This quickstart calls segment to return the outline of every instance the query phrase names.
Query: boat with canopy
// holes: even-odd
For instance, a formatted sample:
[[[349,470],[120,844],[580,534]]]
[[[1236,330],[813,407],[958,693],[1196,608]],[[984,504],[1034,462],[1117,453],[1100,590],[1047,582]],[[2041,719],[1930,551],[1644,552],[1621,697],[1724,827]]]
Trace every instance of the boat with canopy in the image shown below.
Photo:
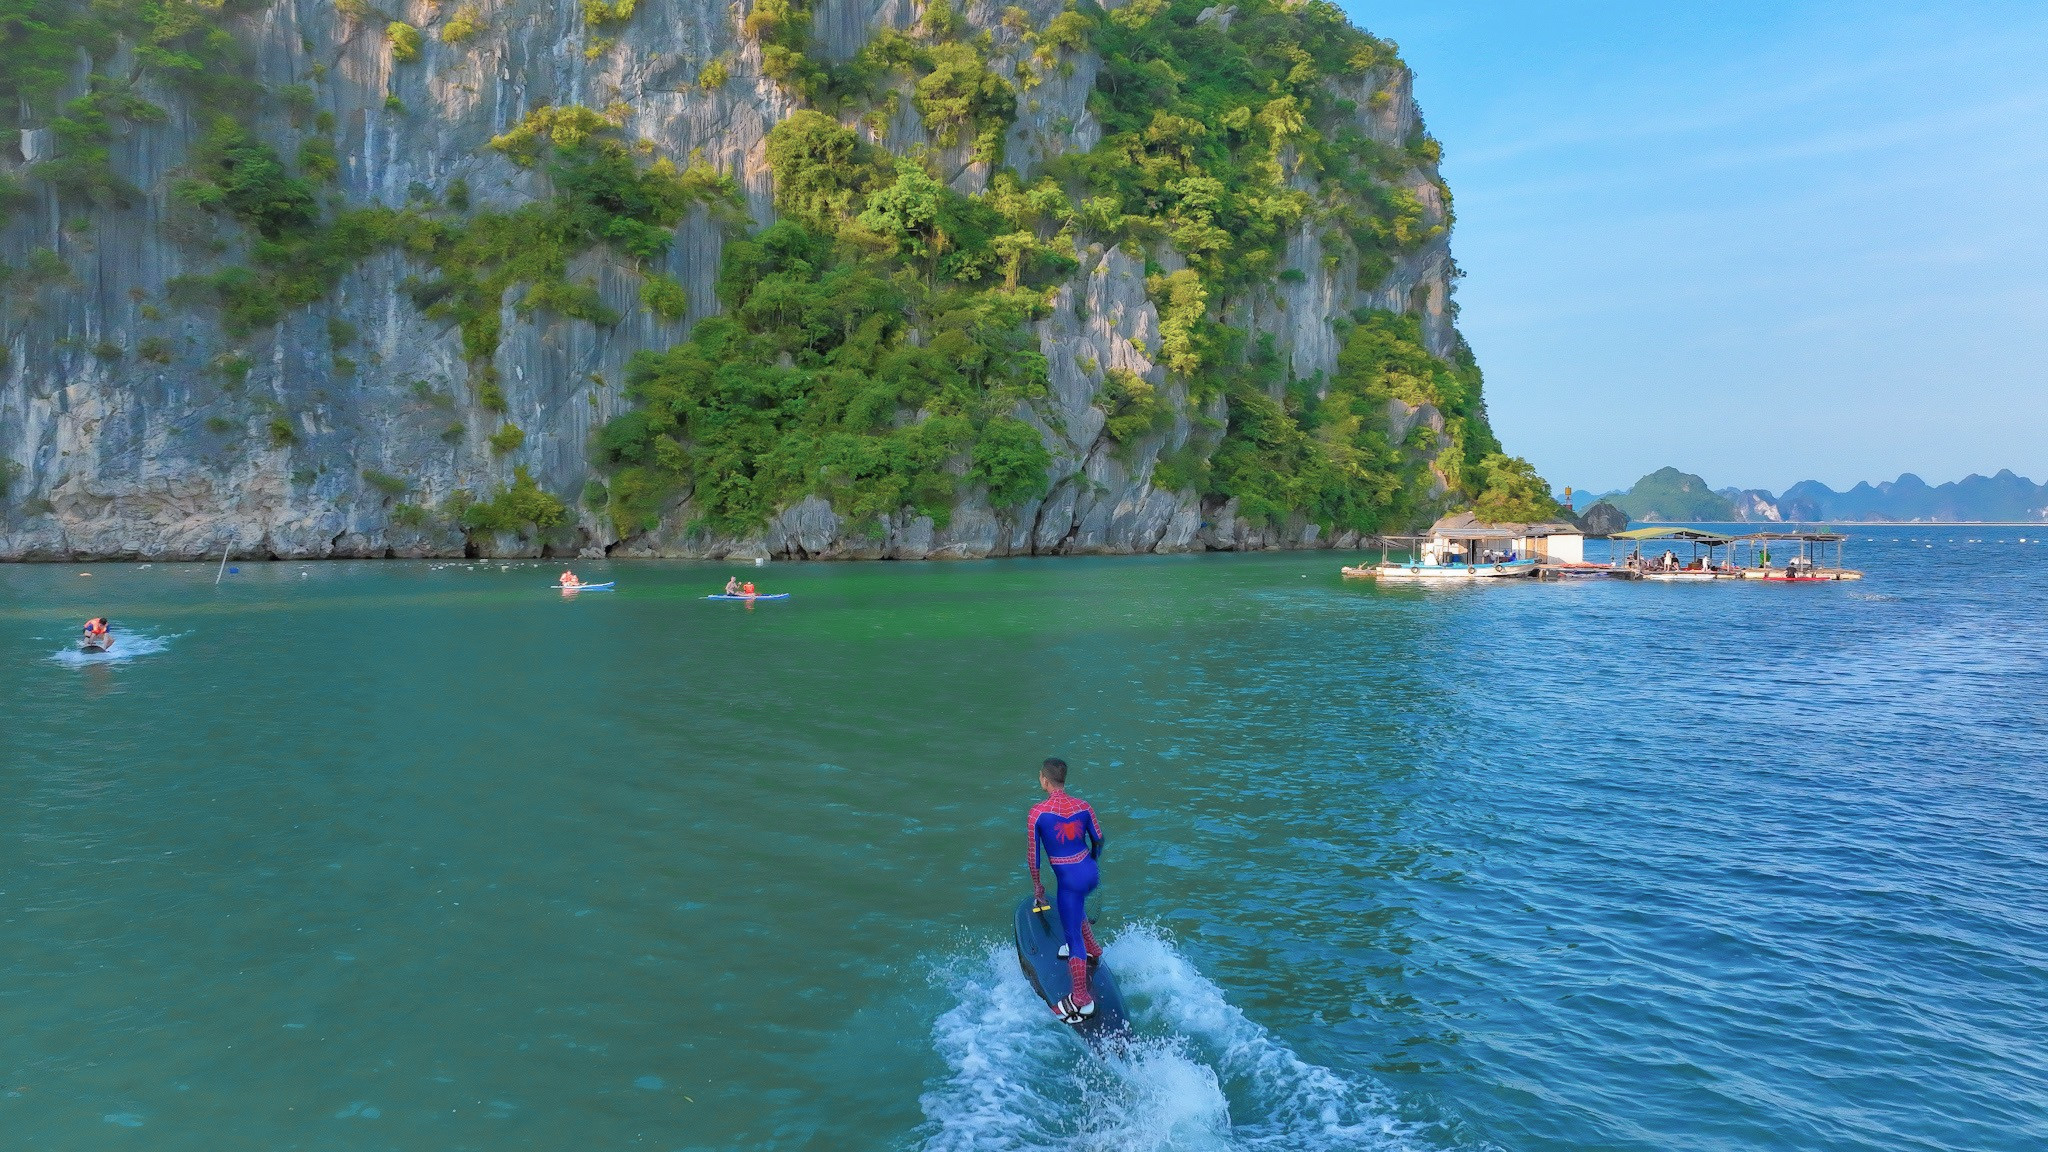
[[[1628,552],[1612,566],[1611,574],[1620,578],[1672,583],[1703,582],[1735,576],[1732,560],[1720,552],[1732,543],[1733,537],[1700,529],[1672,527],[1646,527],[1613,533],[1611,540],[1626,542]],[[1645,546],[1668,545],[1656,556],[1645,556]],[[1688,550],[1688,556],[1680,557],[1676,545],[1684,545]]]

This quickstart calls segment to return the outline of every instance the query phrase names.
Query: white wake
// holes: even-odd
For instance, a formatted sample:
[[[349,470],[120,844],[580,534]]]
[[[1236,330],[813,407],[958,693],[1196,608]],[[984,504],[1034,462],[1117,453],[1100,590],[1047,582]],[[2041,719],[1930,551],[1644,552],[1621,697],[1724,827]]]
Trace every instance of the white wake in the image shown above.
[[[117,631],[112,649],[103,653],[83,651],[75,641],[51,654],[50,659],[67,666],[80,667],[88,665],[125,663],[137,657],[163,652],[168,648],[173,636],[154,636],[125,631]]]
[[[1026,982],[1008,943],[952,963],[938,974],[958,1002],[935,1021],[932,1042],[950,1073],[930,1083],[920,1101],[927,1121],[919,1133],[924,1152],[1146,1152],[1361,1149],[1390,1150],[1415,1148],[1385,1092],[1305,1061],[1242,1013],[1158,931],[1142,926],[1127,930],[1107,946],[1106,961],[1116,972],[1139,1037],[1128,1048],[1098,1060],[1056,1022]]]

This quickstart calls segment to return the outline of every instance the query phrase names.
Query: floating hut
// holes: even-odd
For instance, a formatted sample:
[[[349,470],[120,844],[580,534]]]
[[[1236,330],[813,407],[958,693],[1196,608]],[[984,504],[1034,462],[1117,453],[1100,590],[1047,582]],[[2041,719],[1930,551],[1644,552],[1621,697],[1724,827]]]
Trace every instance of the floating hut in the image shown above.
[[[1433,582],[1528,577],[1549,564],[1583,565],[1584,536],[1576,526],[1560,522],[1529,524],[1480,522],[1473,513],[1465,512],[1440,518],[1425,535],[1414,537],[1383,537],[1383,555],[1378,564],[1342,568],[1344,577]],[[1412,541],[1417,545],[1413,560],[1392,560],[1385,548],[1397,541]]]

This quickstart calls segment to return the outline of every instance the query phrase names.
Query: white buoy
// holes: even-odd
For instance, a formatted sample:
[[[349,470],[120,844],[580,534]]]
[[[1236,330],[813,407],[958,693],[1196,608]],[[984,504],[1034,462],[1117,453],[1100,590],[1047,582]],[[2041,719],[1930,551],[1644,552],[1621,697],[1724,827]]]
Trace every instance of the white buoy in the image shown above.
[[[754,565],[757,567],[765,566],[767,558],[758,556],[754,558]]]

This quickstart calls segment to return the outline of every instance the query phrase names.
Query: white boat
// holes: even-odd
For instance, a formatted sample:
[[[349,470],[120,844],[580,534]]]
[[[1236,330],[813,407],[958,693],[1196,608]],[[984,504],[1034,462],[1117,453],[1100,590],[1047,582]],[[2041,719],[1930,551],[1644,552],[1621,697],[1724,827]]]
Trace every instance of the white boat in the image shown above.
[[[1393,562],[1342,568],[1342,575],[1355,578],[1364,577],[1391,580],[1434,582],[1460,582],[1483,579],[1497,579],[1534,576],[1538,565],[1534,559],[1519,559],[1511,561],[1471,564],[1456,563],[1452,564],[1426,563],[1419,560],[1411,562]]]
[[[1648,581],[1667,582],[1705,582],[1727,577],[1725,574],[1709,570],[1686,569],[1670,570],[1658,570],[1652,569],[1639,572],[1637,578]]]

